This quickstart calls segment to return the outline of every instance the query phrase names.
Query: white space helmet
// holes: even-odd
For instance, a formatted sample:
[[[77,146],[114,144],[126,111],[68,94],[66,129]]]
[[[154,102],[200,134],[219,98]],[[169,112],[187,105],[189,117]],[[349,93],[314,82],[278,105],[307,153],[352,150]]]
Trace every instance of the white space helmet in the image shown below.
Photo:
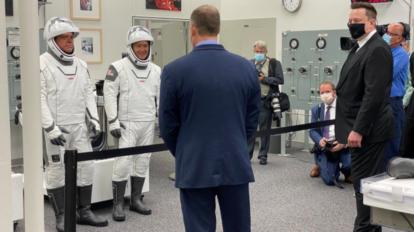
[[[152,47],[152,45],[154,40],[152,36],[150,31],[146,28],[142,26],[134,26],[129,28],[127,35],[127,50],[129,58],[133,61],[133,63],[141,67],[147,67],[147,66],[151,59]],[[133,44],[139,41],[149,41],[150,45],[150,48],[147,57],[143,60],[138,58],[135,54],[132,48],[132,44]]]
[[[47,22],[44,29],[44,39],[47,41],[48,47],[58,58],[64,61],[69,61],[67,62],[73,61],[74,51],[70,54],[69,54],[65,52],[61,49],[59,47],[56,43],[54,39],[57,36],[70,32],[74,33],[74,37],[78,36],[79,32],[79,28],[70,20],[66,18],[62,17],[51,17]]]

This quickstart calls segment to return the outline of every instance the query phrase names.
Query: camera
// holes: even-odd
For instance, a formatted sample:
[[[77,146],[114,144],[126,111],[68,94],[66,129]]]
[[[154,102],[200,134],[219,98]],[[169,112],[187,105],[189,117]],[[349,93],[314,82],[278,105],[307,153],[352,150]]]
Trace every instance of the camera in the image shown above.
[[[326,141],[325,149],[326,148],[331,148],[335,146],[334,142],[336,141],[332,140],[330,141]]]

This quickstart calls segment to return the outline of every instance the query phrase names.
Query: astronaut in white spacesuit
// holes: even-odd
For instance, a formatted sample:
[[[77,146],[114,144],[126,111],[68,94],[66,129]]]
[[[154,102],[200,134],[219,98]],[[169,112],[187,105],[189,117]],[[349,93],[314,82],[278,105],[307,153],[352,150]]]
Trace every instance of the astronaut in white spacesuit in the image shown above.
[[[151,62],[151,49],[153,42],[153,38],[150,32],[147,28],[140,26],[133,26],[128,30],[127,37],[127,49],[128,55],[122,59],[115,62],[110,65],[106,75],[104,86],[104,92],[105,108],[109,124],[109,129],[112,136],[119,139],[119,148],[131,147],[152,144],[154,135],[154,126],[157,110],[159,95],[160,77],[161,71],[160,67]],[[117,158],[114,162],[112,180],[114,202],[113,213],[114,220],[119,221],[125,221],[125,214],[123,210],[123,201],[127,180],[130,175],[131,181],[131,199],[130,210],[145,215],[151,214],[151,210],[144,205],[141,199],[142,190],[150,161],[150,153]]]
[[[85,62],[74,56],[74,38],[79,34],[79,30],[70,20],[60,17],[53,17],[45,24],[44,36],[47,43],[47,51],[40,56],[41,104],[42,127],[45,133],[46,150],[48,158],[45,169],[47,191],[54,209],[56,217],[56,227],[58,231],[64,231],[64,195],[65,175],[63,154],[65,149],[75,149],[79,152],[87,152],[92,151],[91,140],[100,133],[100,128],[95,97],[93,93],[93,85]],[[94,166],[94,161],[78,162],[77,173],[77,198],[78,212],[77,223],[95,226],[107,226],[108,221],[95,215],[90,209]]]

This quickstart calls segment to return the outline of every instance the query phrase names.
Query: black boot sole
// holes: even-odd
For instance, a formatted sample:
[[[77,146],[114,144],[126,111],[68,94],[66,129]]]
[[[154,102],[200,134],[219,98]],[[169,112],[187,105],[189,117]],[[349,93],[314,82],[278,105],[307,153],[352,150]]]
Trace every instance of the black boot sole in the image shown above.
[[[121,217],[118,217],[112,216],[114,221],[125,221],[126,217],[125,216]]]
[[[100,223],[92,224],[88,222],[86,222],[78,221],[77,224],[82,225],[87,225],[97,227],[104,227],[108,226],[108,221]]]
[[[136,209],[130,207],[130,211],[136,212],[136,213],[144,215],[151,215],[152,213],[152,211],[151,210],[147,211],[143,211]]]

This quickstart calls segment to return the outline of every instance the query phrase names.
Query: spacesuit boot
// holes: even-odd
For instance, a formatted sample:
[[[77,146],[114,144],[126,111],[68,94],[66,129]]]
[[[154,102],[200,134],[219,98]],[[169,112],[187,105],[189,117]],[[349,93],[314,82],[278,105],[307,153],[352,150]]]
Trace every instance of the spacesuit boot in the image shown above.
[[[174,1],[172,0],[155,0],[155,4],[158,9],[173,11],[178,11],[178,10],[174,4]]]
[[[90,186],[77,187],[78,193],[78,211],[79,217],[77,221],[78,224],[83,225],[89,225],[99,227],[103,227],[108,225],[108,221],[105,219],[101,217],[95,215],[91,210],[91,201],[92,185],[88,185]]]
[[[125,214],[123,209],[124,203],[124,197],[127,181],[122,181],[116,182],[118,181],[112,181],[113,199],[113,211],[112,215],[114,220],[117,221],[124,221],[125,219]]]
[[[131,176],[131,195],[130,210],[138,213],[144,215],[149,215],[152,213],[151,209],[147,208],[143,203],[141,200],[142,189],[146,178]]]
[[[56,219],[56,228],[58,232],[64,232],[64,187],[58,187],[60,188],[51,189],[47,189],[47,191],[49,198],[54,210]]]

